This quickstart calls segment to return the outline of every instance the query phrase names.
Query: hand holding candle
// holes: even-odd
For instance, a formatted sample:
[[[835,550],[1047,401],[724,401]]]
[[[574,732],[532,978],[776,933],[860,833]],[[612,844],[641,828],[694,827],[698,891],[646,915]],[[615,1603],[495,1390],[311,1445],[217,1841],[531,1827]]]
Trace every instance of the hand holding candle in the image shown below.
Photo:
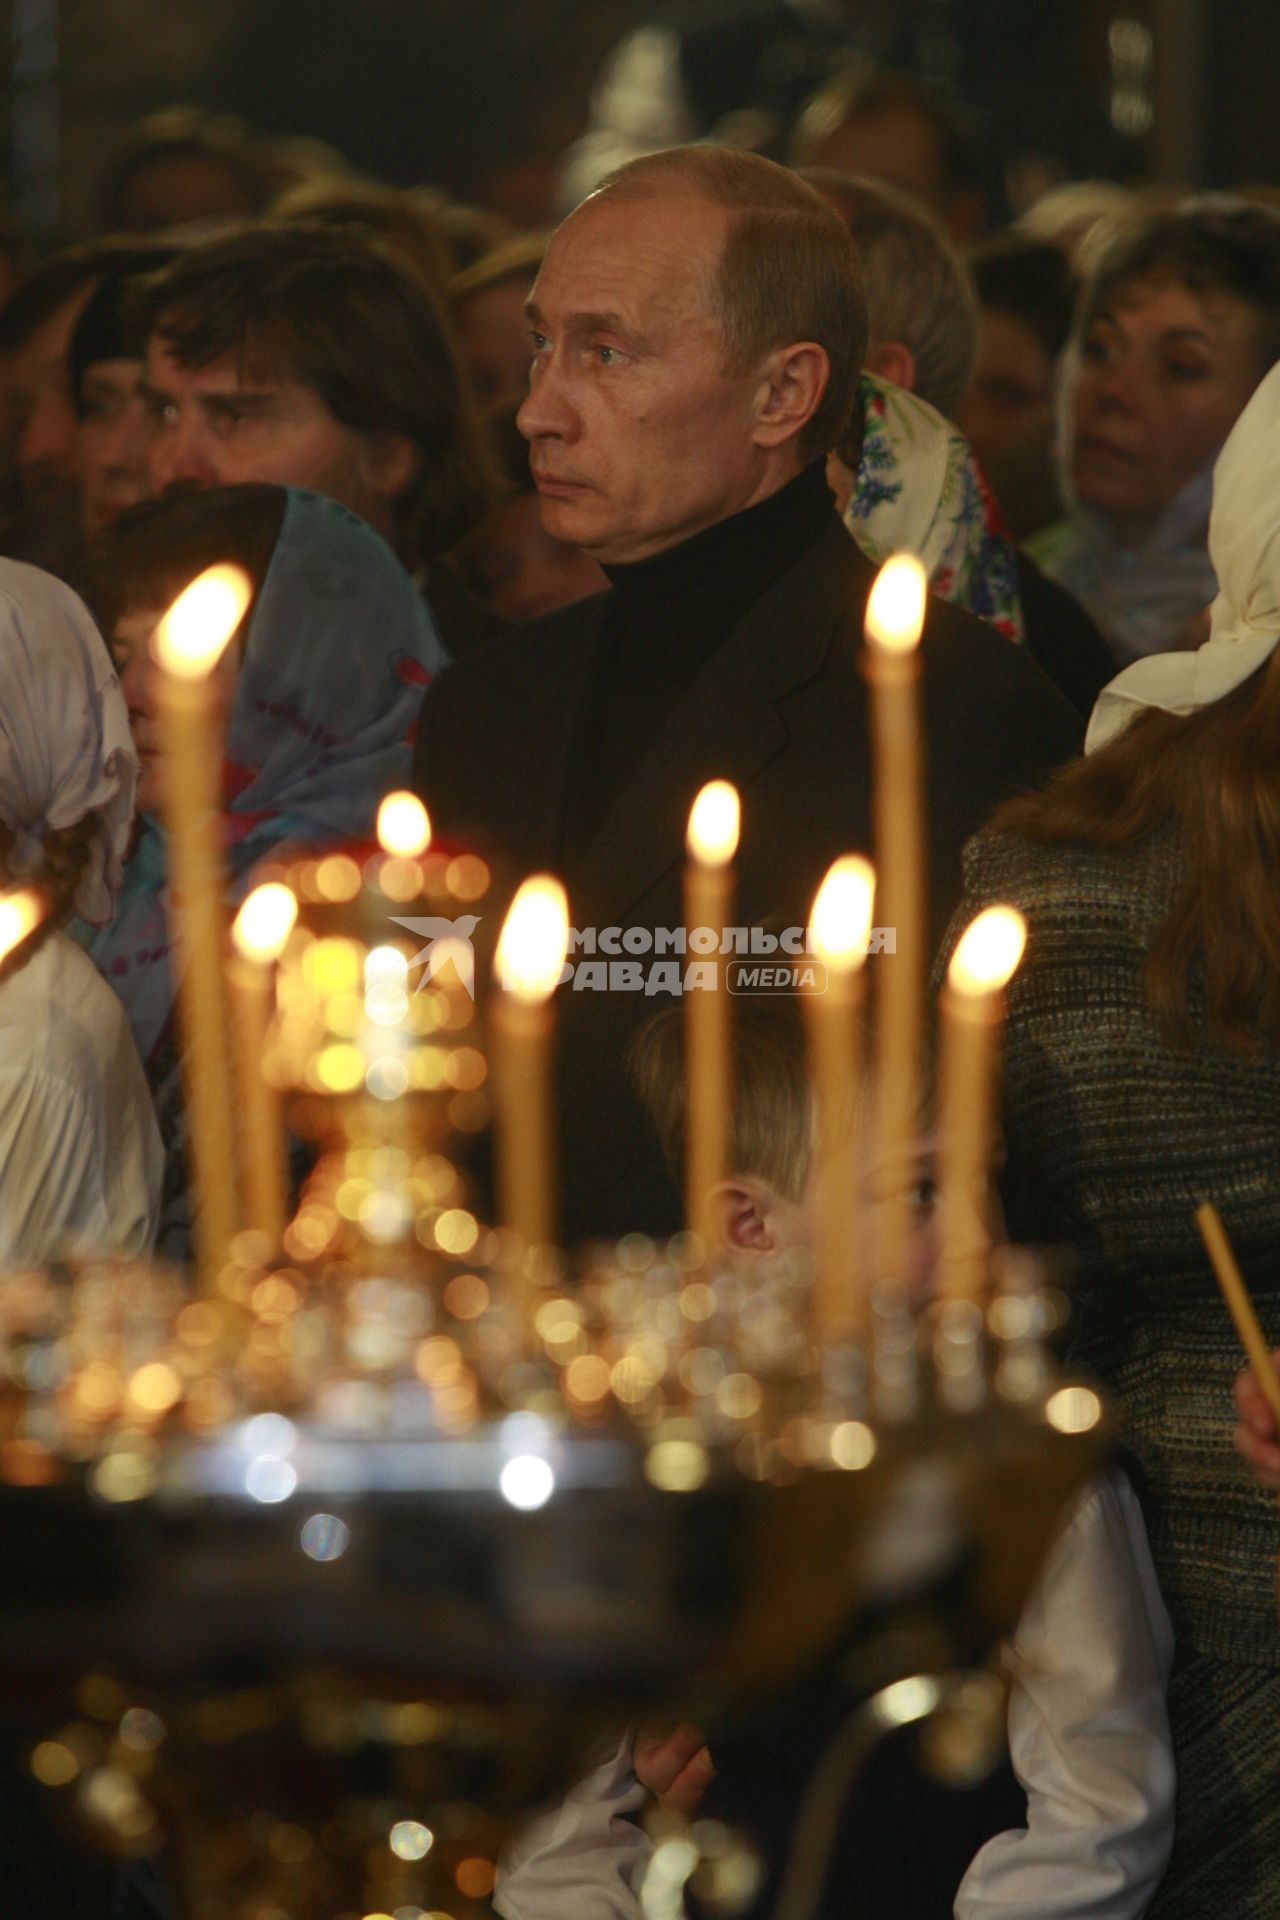
[[[278,1254],[286,1224],[287,1184],[283,1138],[278,1096],[264,1074],[264,1060],[274,987],[274,967],[297,920],[297,901],[288,886],[274,882],[258,886],[244,902],[231,930],[236,956],[232,965],[240,1118],[241,1174],[247,1224],[266,1238],[270,1258]]]
[[[994,1083],[1004,990],[1020,962],[1026,941],[1026,923],[1011,907],[995,906],[976,916],[954,951],[941,1001],[940,1128],[940,1199],[943,1239],[939,1290],[945,1299],[981,1303],[987,1268],[981,1225],[988,1213],[987,1187],[992,1157]]]
[[[1276,1421],[1280,1426],[1280,1378],[1225,1228],[1217,1209],[1210,1203],[1204,1203],[1195,1210],[1195,1220],[1226,1303],[1261,1392]]]
[[[815,1108],[813,1186],[818,1204],[814,1306],[815,1333],[821,1343],[847,1340],[864,1323],[866,1306],[865,1278],[860,1265],[859,1138],[863,1075],[861,1048],[862,969],[867,955],[875,884],[871,864],[859,856],[845,856],[832,864],[813,902],[810,929],[811,952],[826,964],[826,990],[807,997],[811,1077]]]
[[[923,779],[918,708],[919,652],[926,606],[926,578],[918,560],[903,553],[881,567],[867,604],[864,670],[870,687],[874,764],[873,815],[878,924],[894,931],[894,948],[880,957],[876,977],[876,1103],[880,1164],[902,1197],[881,1209],[883,1225],[877,1253],[877,1279],[903,1281],[910,1224],[905,1176],[912,1162],[920,1099],[920,1039],[925,977],[922,793]]]
[[[733,896],[732,865],[740,834],[740,804],[737,790],[727,781],[713,781],[702,788],[695,800],[688,823],[684,899],[685,928],[691,941],[701,928],[716,935],[712,953],[697,955],[691,944],[688,958],[714,970],[714,986],[694,988],[684,994],[686,1096],[685,1107],[685,1199],[687,1223],[709,1256],[716,1239],[712,1192],[728,1172],[733,1090],[728,996],[723,983],[722,938]]]
[[[493,1009],[493,1072],[498,1198],[501,1223],[516,1234],[524,1252],[556,1241],[555,1119],[552,1097],[551,1048],[552,1020],[550,1001],[562,975],[568,942],[568,908],[563,886],[549,875],[529,877],[517,891],[500,935],[495,963],[499,991]]]
[[[158,668],[157,719],[161,735],[165,825],[168,833],[174,946],[180,971],[177,1000],[182,1037],[188,1116],[188,1154],[191,1177],[199,1197],[196,1236],[201,1283],[206,1292],[214,1287],[237,1226],[233,1132],[222,965],[225,936],[225,881],[219,843],[221,750],[212,676],[252,597],[248,579],[237,567],[219,566],[206,570],[179,596],[159,624],[150,644]]]

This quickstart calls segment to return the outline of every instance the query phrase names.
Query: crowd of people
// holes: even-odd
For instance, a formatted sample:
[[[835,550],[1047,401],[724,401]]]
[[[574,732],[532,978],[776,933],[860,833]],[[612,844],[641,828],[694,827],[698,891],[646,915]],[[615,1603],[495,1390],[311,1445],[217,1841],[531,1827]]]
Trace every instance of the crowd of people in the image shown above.
[[[563,878],[579,928],[678,928],[685,817],[704,780],[730,777],[743,797],[738,921],[801,928],[829,862],[871,840],[870,726],[856,643],[878,560],[918,553],[931,587],[922,646],[927,908],[921,976],[988,901],[1018,905],[1031,931],[1008,1007],[1003,1202],[1015,1238],[1069,1249],[1073,1357],[1114,1394],[1127,1461],[1086,1488],[1019,1627],[1006,1777],[934,1859],[922,1787],[900,1784],[886,1820],[850,1814],[825,1911],[863,1887],[876,1824],[914,1831],[910,1881],[885,1877],[882,1912],[1274,1920],[1280,1893],[1280,1632],[1273,1589],[1280,1434],[1240,1357],[1192,1224],[1198,1202],[1219,1206],[1266,1325],[1280,1306],[1280,206],[1264,190],[1188,198],[1081,187],[986,235],[962,131],[909,75],[792,67],[793,95],[752,120],[693,49],[656,27],[624,42],[599,88],[596,125],[565,160],[561,225],[525,234],[429,190],[386,188],[297,143],[253,143],[211,115],[170,113],[133,140],[102,191],[103,235],[15,271],[0,334],[0,880],[41,893],[40,920],[0,965],[0,1259],[36,1263],[84,1246],[185,1256],[193,1206],[185,1145],[150,635],[174,594],[212,561],[237,561],[253,597],[218,674],[223,837],[234,896],[270,851],[367,837],[384,794],[412,783],[439,830],[486,853],[500,886],[543,868]],[[565,1242],[679,1226],[679,1035],[643,992],[562,995],[559,1120]],[[795,1793],[791,1756],[718,1753],[692,1730],[631,1733],[509,1853],[496,1901],[507,1920],[635,1915],[648,1846],[635,1817],[652,1796],[740,1816],[775,1761],[774,1824]],[[810,1106],[793,1024],[778,1011],[744,1017],[737,1043],[735,1162],[718,1202],[728,1252],[759,1260],[808,1244]],[[929,1289],[934,1225],[922,1199],[914,1285]],[[646,75],[651,115],[608,120]]]

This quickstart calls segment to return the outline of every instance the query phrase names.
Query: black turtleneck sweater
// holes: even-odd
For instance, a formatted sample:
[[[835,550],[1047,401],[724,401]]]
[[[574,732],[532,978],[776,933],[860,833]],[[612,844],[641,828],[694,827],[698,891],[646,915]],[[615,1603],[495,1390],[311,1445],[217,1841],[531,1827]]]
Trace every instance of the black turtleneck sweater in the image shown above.
[[[641,562],[604,567],[613,592],[599,665],[578,718],[561,840],[561,866],[570,875],[663,725],[708,660],[767,589],[825,530],[835,509],[821,459],[768,498]]]

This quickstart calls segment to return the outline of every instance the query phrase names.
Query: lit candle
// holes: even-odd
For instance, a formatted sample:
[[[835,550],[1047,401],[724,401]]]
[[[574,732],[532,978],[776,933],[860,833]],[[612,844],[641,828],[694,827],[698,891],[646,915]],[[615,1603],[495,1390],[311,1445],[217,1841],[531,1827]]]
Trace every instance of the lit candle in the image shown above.
[[[39,889],[25,886],[0,896],[0,965],[43,923],[49,909],[49,900]]]
[[[554,1245],[556,1238],[555,1124],[551,1064],[551,998],[560,981],[568,945],[568,910],[564,887],[549,875],[527,878],[516,893],[499,938],[494,967],[499,988],[493,1007],[492,1083],[495,1105],[495,1153],[500,1220],[517,1236],[523,1257],[534,1248]],[[528,1260],[521,1260],[527,1283]]]
[[[688,1225],[709,1256],[717,1240],[712,1191],[728,1174],[732,1081],[729,1008],[720,947],[733,896],[732,865],[740,834],[740,803],[736,788],[719,779],[704,786],[697,795],[689,817],[684,892],[684,909],[689,961],[712,971],[712,985],[694,987],[684,995],[685,1071],[685,1206]],[[692,944],[702,929],[715,936],[712,951],[702,954]]]
[[[874,873],[867,860],[848,855],[832,864],[814,900],[809,931],[810,950],[826,967],[826,990],[807,995],[810,1058],[815,1114],[811,1183],[817,1205],[814,1319],[816,1336],[825,1343],[846,1340],[865,1323],[866,1297],[860,1250],[860,1209],[858,1201],[861,1166],[859,1119],[864,1108],[861,1043],[862,969],[867,953],[874,893]]]
[[[881,567],[867,604],[864,668],[870,687],[874,752],[873,829],[879,925],[894,932],[894,949],[881,954],[876,976],[875,1091],[878,1135],[877,1160],[894,1195],[880,1211],[882,1225],[876,1250],[877,1279],[899,1284],[904,1280],[910,1227],[908,1180],[918,1122],[920,1091],[920,1039],[925,975],[923,865],[922,772],[918,709],[919,647],[926,606],[926,578],[916,558],[903,553]]]
[[[389,854],[410,859],[418,857],[425,853],[431,842],[431,826],[426,808],[415,794],[401,790],[387,795],[380,804],[377,819],[377,835],[381,848]]]
[[[180,973],[177,996],[187,1107],[189,1172],[199,1200],[195,1229],[199,1278],[205,1291],[214,1288],[237,1227],[234,1142],[222,968],[226,929],[225,884],[219,841],[222,740],[217,724],[213,673],[250,600],[251,586],[239,568],[220,566],[205,571],[181,594],[158,625],[151,644],[157,667],[157,721],[161,736],[164,813],[168,837],[173,943]]]
[[[272,881],[256,888],[245,900],[232,927],[232,940],[237,953],[230,967],[235,1015],[238,1092],[240,1101],[240,1170],[247,1225],[267,1238],[269,1259],[278,1255],[286,1223],[288,1187],[278,1095],[266,1076],[264,1064],[274,991],[274,969],[297,919],[297,902],[290,888]]]
[[[986,1262],[982,1232],[974,1226],[986,1220],[989,1206],[987,1190],[992,1154],[994,1082],[1003,993],[1022,956],[1026,938],[1025,920],[1011,907],[995,906],[980,913],[967,929],[954,951],[941,1000],[940,1123],[940,1201],[943,1239],[939,1290],[944,1298],[980,1303],[985,1282]]]

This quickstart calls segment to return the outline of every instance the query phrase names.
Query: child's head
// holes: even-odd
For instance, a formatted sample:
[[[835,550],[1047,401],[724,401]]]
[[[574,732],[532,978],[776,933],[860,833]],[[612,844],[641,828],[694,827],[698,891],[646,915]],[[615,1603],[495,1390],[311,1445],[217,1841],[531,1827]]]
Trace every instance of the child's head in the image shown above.
[[[723,1246],[770,1252],[804,1243],[813,1131],[813,1115],[799,1010],[793,996],[735,1002],[732,1032],[734,1094],[730,1146],[731,1175],[717,1191],[715,1213]],[[683,1164],[685,1098],[682,1013],[675,1007],[656,1016],[637,1035],[629,1055],[633,1077],[657,1131],[665,1160],[678,1182]]]
[[[808,1076],[803,1008],[795,995],[735,1000],[731,1030],[734,1089],[729,1173],[713,1195],[719,1246],[737,1255],[761,1256],[815,1247],[818,1201],[813,1182],[814,1104]],[[869,1081],[855,1083],[852,1135],[855,1159],[849,1174],[859,1189],[865,1244],[875,1245],[878,1210],[910,1189],[913,1227],[906,1278],[914,1294],[929,1289],[936,1255],[934,1140],[923,1112],[913,1162],[897,1173],[877,1162]],[[656,1128],[667,1164],[678,1181],[683,1164],[684,1090],[683,1021],[679,1008],[662,1011],[638,1033],[630,1051],[630,1064],[635,1083]],[[991,1244],[991,1223],[974,1216],[971,1230],[985,1248]]]

